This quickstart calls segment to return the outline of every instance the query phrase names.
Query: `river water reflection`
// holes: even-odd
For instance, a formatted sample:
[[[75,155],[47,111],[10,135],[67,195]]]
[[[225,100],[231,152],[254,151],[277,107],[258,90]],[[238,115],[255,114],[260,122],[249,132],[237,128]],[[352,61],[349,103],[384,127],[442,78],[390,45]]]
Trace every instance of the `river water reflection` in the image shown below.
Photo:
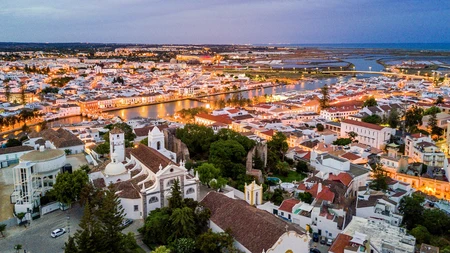
[[[119,110],[115,111],[110,111],[109,113],[115,116],[119,116],[123,119],[128,120],[136,117],[155,118],[171,115],[180,110],[186,108],[192,108],[202,106],[206,106],[206,104],[202,102],[190,100],[182,100],[184,101],[179,101],[153,105],[144,106]],[[246,98],[251,98],[255,96],[260,96],[273,94],[290,91],[313,90],[321,87],[327,84],[332,84],[342,80],[347,80],[349,77],[339,78],[331,78],[312,81],[308,81],[300,82],[296,84],[279,86],[240,92],[241,95]],[[383,67],[377,63],[375,59],[357,58],[348,58],[343,60],[351,62],[355,65],[356,70],[369,70],[368,67],[371,66],[373,71],[380,71]],[[56,120],[51,124],[74,124],[89,119],[79,116]],[[208,100],[229,99],[234,94],[223,94],[221,95],[207,97]],[[358,78],[368,77],[366,76],[358,76]]]

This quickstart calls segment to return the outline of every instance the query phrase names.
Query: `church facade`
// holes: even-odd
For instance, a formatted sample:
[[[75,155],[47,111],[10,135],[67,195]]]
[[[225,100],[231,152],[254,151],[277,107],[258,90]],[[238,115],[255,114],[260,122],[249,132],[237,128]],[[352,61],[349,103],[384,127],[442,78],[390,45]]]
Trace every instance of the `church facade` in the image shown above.
[[[100,165],[96,167],[90,172],[89,177],[96,187],[105,187],[112,184],[116,190],[122,205],[125,211],[125,217],[132,219],[140,219],[145,218],[151,211],[168,205],[168,199],[171,195],[171,187],[177,179],[180,184],[180,189],[184,198],[191,198],[198,201],[199,189],[199,180],[197,175],[195,176],[190,175],[185,167],[185,162],[181,160],[177,163],[176,154],[166,149],[164,141],[164,134],[155,126],[149,133],[148,140],[148,146],[141,144],[132,149],[125,149],[124,142],[124,134],[121,130],[116,128],[110,131],[110,152],[111,162]]]

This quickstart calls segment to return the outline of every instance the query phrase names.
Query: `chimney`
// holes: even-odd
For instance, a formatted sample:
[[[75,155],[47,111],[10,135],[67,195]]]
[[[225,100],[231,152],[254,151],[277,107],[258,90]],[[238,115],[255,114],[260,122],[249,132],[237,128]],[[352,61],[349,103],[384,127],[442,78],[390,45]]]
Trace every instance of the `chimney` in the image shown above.
[[[322,183],[318,183],[318,187],[317,194],[319,194],[322,190]]]
[[[45,146],[41,145],[40,147],[39,145],[39,150],[40,152],[44,152],[45,150]]]

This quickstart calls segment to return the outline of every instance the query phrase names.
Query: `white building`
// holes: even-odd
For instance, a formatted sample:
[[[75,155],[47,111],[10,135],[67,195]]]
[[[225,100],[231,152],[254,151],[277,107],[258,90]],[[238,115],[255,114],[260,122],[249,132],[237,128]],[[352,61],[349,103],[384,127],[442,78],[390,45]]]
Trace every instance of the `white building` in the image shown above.
[[[448,163],[444,153],[435,144],[431,137],[419,133],[415,134],[405,137],[405,155],[411,158],[417,162],[421,162],[429,166],[434,166],[438,167],[443,168],[447,167]]]
[[[414,237],[406,233],[406,229],[390,225],[381,220],[375,219],[367,219],[355,216],[342,233],[338,235],[328,252],[339,253],[363,253],[414,253],[415,251],[415,243],[416,241]]]
[[[164,138],[160,138],[158,133],[159,129],[155,127],[158,131],[150,132],[149,137],[149,146],[139,144],[136,148],[125,150],[123,141],[124,139],[124,133],[118,129],[112,129],[110,136],[110,142],[113,148],[111,150],[111,162],[107,164],[105,163],[96,167],[90,172],[89,177],[96,187],[105,187],[110,184],[114,184],[116,190],[122,205],[125,210],[125,217],[133,219],[141,219],[146,217],[151,211],[168,205],[168,199],[171,195],[171,188],[176,179],[179,181],[180,187],[184,198],[191,198],[197,201],[199,192],[199,179],[189,174],[182,160],[179,165],[164,155],[169,153],[160,153],[159,151],[164,151]],[[151,145],[160,149],[158,150],[150,146]]]
[[[10,200],[15,204],[14,209],[15,213],[30,213],[34,207],[38,207],[40,204],[40,197],[50,190],[56,181],[56,177],[60,170],[64,165],[66,161],[66,156],[64,151],[56,149],[45,149],[44,146],[40,146],[39,150],[32,151],[20,157],[20,162],[17,166],[13,168],[13,173],[14,189]],[[27,215],[26,219],[32,218],[28,215]]]
[[[353,132],[357,134],[356,140],[360,143],[364,144],[381,149],[385,148],[384,147],[390,139],[391,135],[395,134],[395,129],[384,127],[374,124],[352,120],[347,119],[341,122],[341,126],[340,135],[342,137],[349,137],[349,133]]]
[[[320,155],[313,151],[311,153],[311,166],[320,172],[324,176],[321,178],[325,178],[331,174],[337,176],[343,172],[348,173],[352,178],[351,182],[347,185],[350,196],[356,196],[359,187],[366,185],[369,177],[370,167],[367,167],[351,163],[349,160],[341,158],[327,154],[322,154]]]

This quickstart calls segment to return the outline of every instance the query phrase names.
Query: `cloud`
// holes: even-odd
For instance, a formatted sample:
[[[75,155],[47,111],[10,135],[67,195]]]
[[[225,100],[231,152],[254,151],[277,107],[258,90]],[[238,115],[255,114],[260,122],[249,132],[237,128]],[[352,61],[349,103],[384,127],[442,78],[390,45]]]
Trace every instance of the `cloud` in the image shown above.
[[[5,24],[0,35],[0,41],[55,41],[124,42],[153,43],[257,43],[280,42],[302,43],[363,42],[432,41],[441,42],[450,41],[446,18],[450,9],[450,0],[429,0],[425,1],[413,0],[236,0],[60,0],[1,0],[0,5],[0,23]]]

